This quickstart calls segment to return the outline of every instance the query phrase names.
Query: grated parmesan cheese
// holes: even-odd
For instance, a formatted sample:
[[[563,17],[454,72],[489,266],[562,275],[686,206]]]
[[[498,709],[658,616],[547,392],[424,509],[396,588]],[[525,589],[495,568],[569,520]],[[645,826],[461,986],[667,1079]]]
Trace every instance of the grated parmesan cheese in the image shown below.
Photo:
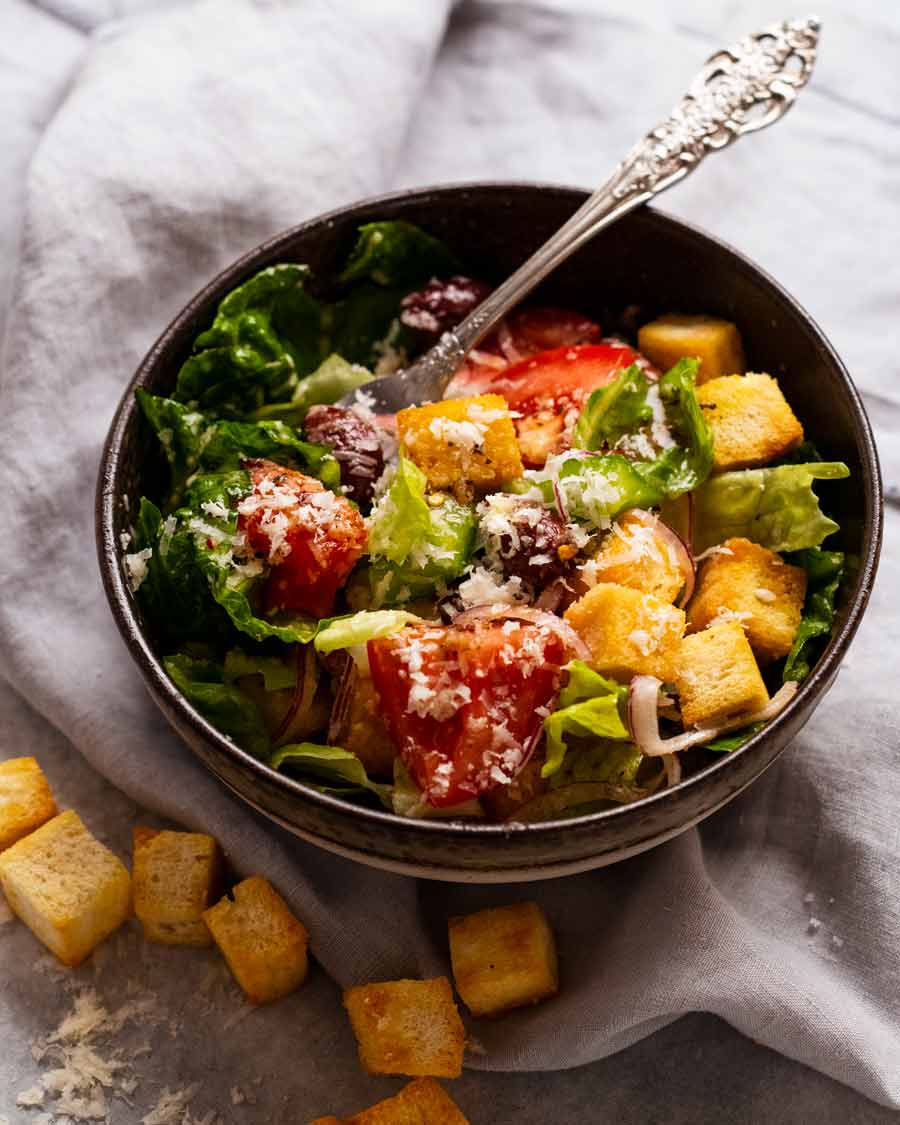
[[[132,593],[136,593],[139,589],[148,574],[148,563],[153,553],[152,548],[148,547],[136,552],[125,555],[123,560],[126,576]]]
[[[517,575],[504,581],[501,575],[483,566],[473,565],[466,569],[467,577],[458,585],[457,594],[465,608],[486,604],[512,605],[528,601],[522,581]]]

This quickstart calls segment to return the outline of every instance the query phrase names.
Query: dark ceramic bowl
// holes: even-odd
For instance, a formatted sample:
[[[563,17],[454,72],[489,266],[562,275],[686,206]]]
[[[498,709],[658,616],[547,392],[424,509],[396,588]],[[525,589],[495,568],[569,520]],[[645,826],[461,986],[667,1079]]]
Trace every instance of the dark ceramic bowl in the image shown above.
[[[344,208],[285,232],[247,254],[205,287],[162,334],[130,382],[113,421],[100,464],[96,517],[100,566],[112,613],[154,699],[193,752],[225,784],[249,804],[305,840],[371,865],[434,878],[485,882],[526,880],[571,873],[615,862],[675,836],[723,806],[763,772],[804,725],[831,684],[863,613],[873,583],[882,530],[882,495],[876,451],[861,401],[841,361],[807,313],[766,274],[726,245],[649,207],[632,213],[572,257],[540,290],[541,299],[597,315],[606,326],[605,311],[638,304],[646,317],[669,310],[715,313],[738,322],[751,369],[776,373],[807,432],[826,458],[847,461],[852,477],[828,485],[827,503],[842,529],[832,542],[855,559],[829,645],[788,709],[739,749],[716,759],[675,787],[628,806],[571,819],[524,825],[409,820],[350,805],[275,772],[229,742],[182,698],[165,674],[138,607],[123,580],[118,543],[130,520],[123,498],[159,495],[166,480],[155,442],[134,405],[134,388],[167,394],[196,334],[210,325],[218,300],[260,268],[284,260],[309,263],[323,292],[352,244],[359,223],[400,217],[418,224],[447,242],[474,275],[500,281],[556,229],[586,198],[581,190],[519,184],[440,187],[393,195]]]

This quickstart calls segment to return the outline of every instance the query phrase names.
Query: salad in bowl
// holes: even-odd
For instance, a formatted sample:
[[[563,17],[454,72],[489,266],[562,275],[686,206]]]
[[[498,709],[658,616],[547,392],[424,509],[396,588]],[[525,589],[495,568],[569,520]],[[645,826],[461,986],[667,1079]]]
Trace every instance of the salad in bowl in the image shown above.
[[[849,474],[844,463],[821,461],[775,377],[746,369],[739,327],[701,312],[645,319],[632,307],[604,326],[579,308],[522,307],[501,324],[458,370],[443,400],[376,416],[365,386],[431,346],[490,292],[438,239],[400,220],[363,224],[331,302],[311,295],[309,268],[290,262],[267,267],[227,295],[180,370],[170,397],[135,392],[169,466],[166,494],[144,499],[122,544],[122,566],[176,688],[226,737],[261,761],[327,793],[405,816],[531,823],[626,804],[678,783],[699,757],[731,752],[787,706],[831,633],[845,557],[825,543],[838,525],[823,512],[816,489]]]

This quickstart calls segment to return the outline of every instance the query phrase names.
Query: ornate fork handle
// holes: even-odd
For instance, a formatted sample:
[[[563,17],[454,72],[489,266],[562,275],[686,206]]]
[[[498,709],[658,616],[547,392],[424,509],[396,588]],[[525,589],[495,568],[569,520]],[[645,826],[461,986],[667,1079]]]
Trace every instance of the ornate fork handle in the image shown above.
[[[466,354],[480,342],[492,327],[562,261],[615,220],[678,182],[696,168],[708,153],[728,146],[739,137],[772,124],[785,114],[809,79],[814,65],[819,32],[817,19],[778,22],[711,56],[667,119],[653,129],[628,153],[609,178],[539,250],[533,255],[451,332],[400,376],[377,381],[369,386],[384,409],[394,410],[410,403],[438,397]]]

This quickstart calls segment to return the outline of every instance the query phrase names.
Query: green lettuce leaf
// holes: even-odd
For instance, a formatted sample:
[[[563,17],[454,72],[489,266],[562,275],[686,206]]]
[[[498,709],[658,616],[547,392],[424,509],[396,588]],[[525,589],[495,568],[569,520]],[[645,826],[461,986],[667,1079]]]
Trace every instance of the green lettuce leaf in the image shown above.
[[[367,522],[369,534],[368,545],[370,554],[380,556],[395,564],[404,562],[415,545],[422,542],[430,529],[429,508],[425,495],[427,479],[421,469],[401,452],[395,472],[389,486],[375,504]]]
[[[839,479],[849,476],[849,469],[842,462],[818,462],[729,472],[713,476],[695,492],[695,549],[698,553],[731,537],[745,537],[775,552],[791,552],[819,546],[825,538],[838,529],[838,525],[822,513],[813,485],[813,481]]]
[[[340,484],[340,467],[327,446],[301,440],[294,429],[284,422],[271,420],[252,423],[232,421],[218,421],[210,430],[199,458],[202,468],[212,471],[238,467],[244,458],[258,458],[267,459],[290,468],[295,468],[322,481],[327,487],[336,490]]]
[[[806,569],[808,582],[803,614],[800,625],[783,670],[783,681],[802,681],[807,677],[816,658],[833,629],[835,596],[843,579],[845,567],[845,557],[842,552],[824,551],[817,548],[810,548],[789,556],[786,561]]]
[[[258,675],[262,677],[266,692],[273,692],[295,688],[297,672],[293,657],[290,661],[274,656],[247,653],[244,649],[237,647],[226,651],[223,668],[224,682],[229,683],[251,675]]]
[[[135,394],[139,407],[156,434],[170,467],[171,482],[170,487],[169,508],[176,507],[188,476],[198,468],[200,453],[210,431],[210,423],[202,413],[189,409],[186,405],[166,397],[153,395],[142,388],[137,388]]]
[[[572,448],[598,451],[605,445],[612,446],[620,437],[637,431],[652,420],[653,412],[647,401],[648,380],[645,374],[636,363],[621,372],[613,382],[592,392],[579,417],[573,435]]]
[[[563,496],[568,513],[575,518],[588,521],[599,527],[607,527],[609,521],[630,508],[649,508],[660,504],[663,494],[656,483],[648,482],[639,470],[640,462],[634,462],[619,454],[608,454],[595,457],[564,460],[557,471],[557,484]],[[551,501],[553,496],[552,485],[545,482],[540,485],[547,501]]]
[[[243,559],[235,554],[238,513],[231,503],[250,492],[250,476],[245,470],[226,470],[197,477],[191,484],[186,494],[184,507],[177,512],[179,535],[183,529],[193,536],[196,564],[205,577],[213,599],[224,609],[235,628],[259,643],[273,637],[285,643],[307,643],[314,637],[318,627],[318,621],[303,615],[284,613],[265,618],[257,615],[254,595],[261,585],[265,567],[256,559]]]
[[[659,394],[665,410],[667,424],[678,444],[666,450],[654,461],[637,463],[638,470],[648,484],[658,489],[662,499],[672,499],[697,488],[711,473],[714,458],[712,433],[705,419],[696,394],[696,377],[699,364],[695,358],[683,358],[665,374],[658,384]]]
[[[343,649],[366,643],[371,639],[389,635],[400,630],[408,623],[421,620],[412,614],[401,610],[377,610],[373,611],[362,611],[349,615],[323,620],[320,624],[314,643],[316,651],[325,654],[339,649]]]
[[[204,717],[239,746],[257,758],[266,759],[271,749],[270,739],[261,713],[255,704],[234,685],[225,683],[222,666],[215,661],[194,659],[182,652],[164,658],[164,667],[177,688]]]
[[[766,725],[765,722],[757,722],[733,732],[721,736],[703,744],[703,749],[724,752],[729,752],[741,746]]]
[[[567,752],[566,736],[597,739],[628,740],[630,736],[619,712],[627,696],[627,688],[596,673],[581,661],[575,660],[569,664],[569,678],[559,697],[557,709],[543,721],[546,738],[546,759],[541,772],[543,777],[550,777],[560,769]]]
[[[418,335],[399,321],[400,301],[409,291],[436,276],[446,277],[459,272],[460,264],[442,243],[419,228],[404,221],[386,221],[363,225],[359,230],[356,243],[341,277],[341,282],[353,284],[349,290],[329,311],[332,349],[352,362],[374,367],[388,345],[404,359],[418,343]]]
[[[390,786],[374,782],[369,778],[361,761],[356,755],[339,747],[305,742],[287,745],[274,750],[269,759],[269,765],[276,770],[287,768],[292,775],[320,791],[345,797],[371,793],[389,810],[391,809]]]
[[[396,471],[389,487],[376,503],[369,518],[370,583],[376,605],[392,604],[430,595],[441,582],[449,582],[463,573],[474,549],[477,524],[474,508],[447,497],[438,507],[431,507],[425,499],[427,477],[415,464],[401,453]]]
[[[290,398],[297,386],[298,376],[314,369],[324,356],[320,305],[302,289],[310,273],[307,266],[283,264],[266,268],[222,299],[212,327],[197,337],[193,354],[180,368],[173,398],[184,403],[196,403],[199,409],[219,417],[242,418],[264,404]]]
[[[344,396],[372,381],[374,377],[369,370],[336,354],[330,354],[314,372],[300,379],[290,401],[265,405],[254,412],[253,418],[257,420],[277,419],[295,426],[301,426],[310,407],[319,404],[331,405]]]
[[[554,478],[570,515],[602,527],[627,509],[656,507],[697,487],[710,473],[713,461],[712,437],[697,400],[695,388],[697,360],[683,358],[657,384],[670,429],[679,444],[670,447],[652,461],[636,461],[615,453],[575,458],[562,454],[550,460],[544,470],[526,472],[523,482],[513,482],[507,490],[520,492],[537,485],[548,504],[554,500],[553,482]],[[638,419],[646,402],[646,381],[640,369],[628,368],[613,385],[594,393],[579,421],[582,426],[581,441],[605,440],[604,427],[617,436],[625,418]],[[603,414],[604,399],[593,397],[608,391],[618,392],[610,402],[610,413]]]
[[[592,745],[568,751],[558,771],[552,775],[550,785],[551,789],[587,782],[605,782],[627,786],[635,784],[638,770],[644,758],[639,748],[631,742],[614,741],[602,739]],[[586,704],[575,705],[583,708]]]
[[[369,280],[383,286],[402,285],[411,286],[434,277],[446,276],[460,272],[460,263],[441,242],[414,225],[404,221],[395,220],[369,223],[359,227],[356,243],[340,278],[342,282]]]
[[[202,568],[198,565],[195,536],[183,528],[179,531],[177,518],[171,515],[165,520],[157,507],[146,498],[142,498],[135,529],[133,550],[150,550],[146,573],[136,595],[149,620],[166,646],[176,646],[186,641],[216,641],[226,636],[230,628],[227,616],[211,597],[208,583]]]

